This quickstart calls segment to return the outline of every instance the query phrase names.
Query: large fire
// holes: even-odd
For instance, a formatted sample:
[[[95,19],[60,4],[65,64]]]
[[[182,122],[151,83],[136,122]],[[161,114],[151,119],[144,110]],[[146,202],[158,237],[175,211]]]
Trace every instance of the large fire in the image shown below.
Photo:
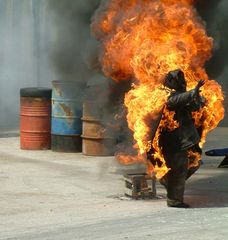
[[[120,155],[118,156],[121,162],[130,163],[137,161],[141,161],[147,164],[148,174],[155,174],[159,179],[170,170],[167,167],[158,143],[159,135],[164,128],[172,130],[178,127],[178,123],[173,120],[174,113],[169,111],[164,107],[170,92],[162,85],[164,77],[168,72],[179,68],[184,71],[187,82],[188,89],[194,88],[199,79],[205,79],[206,83],[202,89],[201,93],[207,100],[206,105],[198,112],[192,114],[197,128],[201,127],[202,131],[202,135],[200,146],[202,147],[205,142],[206,136],[208,132],[215,128],[224,116],[223,95],[220,85],[215,80],[209,80],[208,76],[204,68],[205,62],[212,56],[213,39],[207,36],[204,25],[195,8],[193,0],[110,0],[108,1],[103,1],[94,18],[92,29],[96,37],[102,44],[101,60],[103,71],[106,75],[116,81],[123,81],[129,79],[134,79],[134,83],[131,90],[125,95],[125,104],[128,110],[127,120],[129,127],[134,133],[135,144],[134,146],[138,151],[138,156],[133,157]],[[154,165],[144,157],[145,153],[151,148],[151,144],[155,150],[153,157],[160,160],[162,164]],[[163,110],[163,116],[152,142],[150,142],[151,136],[151,124],[160,115]],[[193,160],[190,165],[197,165],[200,158],[199,154],[189,151],[189,155]]]

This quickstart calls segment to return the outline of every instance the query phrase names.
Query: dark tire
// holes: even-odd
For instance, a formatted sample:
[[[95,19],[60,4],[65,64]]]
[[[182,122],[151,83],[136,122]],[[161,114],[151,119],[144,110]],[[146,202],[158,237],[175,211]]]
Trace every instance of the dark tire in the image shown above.
[[[51,99],[52,95],[52,90],[48,88],[24,88],[20,89],[20,96],[23,97],[29,97],[46,98]]]

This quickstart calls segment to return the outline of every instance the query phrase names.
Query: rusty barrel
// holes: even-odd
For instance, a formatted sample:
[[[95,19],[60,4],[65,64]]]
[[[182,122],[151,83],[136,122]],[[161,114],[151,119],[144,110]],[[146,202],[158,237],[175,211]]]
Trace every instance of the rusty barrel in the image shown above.
[[[82,131],[82,119],[81,121],[82,113],[82,106],[80,98],[74,81],[52,81],[52,150],[59,152],[82,152],[82,141],[81,137]]]
[[[51,89],[45,88],[24,88],[20,90],[20,145],[21,149],[28,150],[41,150],[50,149],[51,145]]]
[[[82,140],[83,138],[82,150],[84,155],[95,156],[113,156],[115,151],[115,139],[109,136],[106,126],[101,122],[102,109],[98,108],[95,103],[91,101],[85,101],[83,105],[83,129]]]

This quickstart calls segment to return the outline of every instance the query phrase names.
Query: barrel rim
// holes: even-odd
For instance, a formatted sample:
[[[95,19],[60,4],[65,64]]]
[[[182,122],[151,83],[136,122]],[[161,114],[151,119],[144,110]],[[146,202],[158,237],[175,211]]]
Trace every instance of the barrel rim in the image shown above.
[[[51,116],[53,120],[56,119],[77,119],[81,120],[81,116],[74,115],[70,116],[64,115],[66,116],[60,116],[52,114]]]
[[[89,118],[83,117],[80,119],[85,122],[96,122],[101,124],[102,126],[103,124],[101,121],[101,120],[93,118]]]
[[[52,102],[54,101],[56,103],[67,102],[71,102],[75,103],[76,102],[81,103],[81,101],[77,98],[65,98],[59,97],[61,98],[53,97],[51,98]]]
[[[81,135],[82,140],[83,139],[87,139],[100,140],[115,140],[115,138],[109,137],[97,137],[89,136]]]
[[[52,80],[52,84],[63,85],[65,85],[67,83],[72,83],[76,84],[76,81],[72,80]]]
[[[74,135],[68,134],[61,134],[51,133],[51,136],[55,136],[64,137],[80,137],[81,139],[81,134],[72,134]]]
[[[20,91],[20,97],[24,97],[39,98],[46,98],[51,99],[52,95],[52,90],[51,88],[39,87],[30,87],[26,88],[21,88]]]

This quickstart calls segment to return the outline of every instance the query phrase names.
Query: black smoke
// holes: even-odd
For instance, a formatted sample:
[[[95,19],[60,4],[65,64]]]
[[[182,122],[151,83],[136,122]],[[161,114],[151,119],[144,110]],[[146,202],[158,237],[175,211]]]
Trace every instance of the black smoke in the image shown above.
[[[49,0],[49,8],[56,27],[57,36],[55,42],[52,47],[52,53],[51,57],[53,66],[60,80],[75,80],[77,88],[81,94],[83,93],[85,98],[87,97],[91,98],[98,85],[100,86],[100,94],[94,94],[94,100],[101,107],[107,110],[103,121],[109,120],[111,111],[114,114],[119,111],[118,108],[122,109],[124,94],[130,87],[130,83],[123,83],[120,85],[115,83],[111,80],[104,77],[100,69],[99,59],[98,61],[99,44],[92,35],[90,26],[92,17],[102,0],[87,0],[82,1],[68,0]],[[225,26],[228,21],[228,1],[224,0],[198,0],[196,3],[197,10],[204,21],[207,29],[208,35],[214,37],[214,44],[213,57],[207,62],[206,67],[210,78],[216,80],[222,85],[225,95],[228,90],[228,45],[227,41],[228,37],[228,28]],[[226,117],[220,125],[228,127],[228,117]],[[226,100],[225,103],[226,108],[228,111],[228,105]],[[103,1],[102,5],[107,1]]]
[[[206,65],[207,72],[210,78],[218,81],[222,85],[225,96],[226,97],[228,90],[228,29],[227,25],[228,21],[228,13],[227,15],[228,7],[228,0],[198,0],[196,5],[199,13],[205,22],[207,30],[209,36],[213,37],[214,43],[213,56]],[[228,117],[226,114],[224,119],[220,125],[228,127]],[[226,98],[224,102],[226,111],[228,111],[228,102]]]
[[[99,58],[100,43],[94,38],[90,27],[93,15],[99,6],[101,0],[85,0],[81,1],[69,0],[49,0],[49,7],[53,24],[56,28],[56,40],[53,45],[51,51],[51,60],[52,66],[55,70],[59,78],[58,80],[66,81],[71,80],[75,81],[75,89],[78,93],[78,97],[84,101],[92,101],[95,108],[102,111],[102,113],[100,117],[103,124],[107,127],[108,135],[116,139],[120,142],[127,138],[126,142],[130,142],[131,134],[127,126],[126,117],[126,113],[123,102],[125,93],[130,90],[131,82],[128,81],[117,83],[112,80],[105,77],[101,70]]]
[[[76,81],[79,88],[83,87],[92,75],[93,71],[95,71],[97,62],[96,56],[97,46],[97,42],[91,37],[90,26],[90,20],[93,13],[99,4],[99,0],[85,0],[81,1],[69,0],[49,0],[49,8],[53,24],[56,28],[56,38],[52,48],[52,53],[51,57],[52,61],[52,65],[59,76],[60,80],[72,80]]]

